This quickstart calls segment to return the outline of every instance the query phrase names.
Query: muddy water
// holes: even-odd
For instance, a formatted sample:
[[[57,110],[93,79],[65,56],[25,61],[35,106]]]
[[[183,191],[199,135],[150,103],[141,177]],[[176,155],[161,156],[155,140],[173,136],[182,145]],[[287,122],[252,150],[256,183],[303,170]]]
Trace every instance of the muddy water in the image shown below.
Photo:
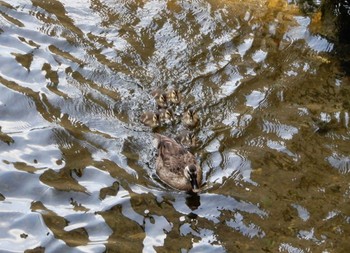
[[[337,59],[333,57],[335,45],[316,34],[320,26],[319,13],[306,16],[294,5],[282,0],[251,1],[76,1],[0,0],[0,221],[0,252],[21,252],[32,249],[42,252],[300,252],[348,252],[350,227],[349,79],[343,72]],[[152,143],[152,130],[141,124],[139,118],[142,112],[157,108],[150,94],[155,89],[177,88],[183,94],[178,113],[190,105],[200,115],[200,124],[194,131],[201,144],[193,150],[201,164],[206,185],[197,197],[168,188],[158,179],[154,171],[156,151]],[[153,131],[175,138],[184,128],[180,120]]]

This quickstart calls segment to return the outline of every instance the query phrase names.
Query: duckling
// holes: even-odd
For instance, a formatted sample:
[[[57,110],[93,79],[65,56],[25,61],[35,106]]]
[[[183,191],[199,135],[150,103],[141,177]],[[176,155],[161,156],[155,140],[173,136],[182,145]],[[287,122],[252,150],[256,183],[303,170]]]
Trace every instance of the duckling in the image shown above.
[[[199,118],[196,112],[195,112],[191,109],[189,109],[185,111],[182,117],[182,122],[188,127],[195,127],[199,122]]]
[[[182,145],[187,148],[195,148],[199,146],[199,141],[193,132],[185,131],[184,131],[174,139],[177,141]]]
[[[170,89],[167,93],[167,97],[168,101],[169,101],[173,104],[177,105],[180,104],[181,100],[181,96],[178,90],[176,89]]]
[[[154,98],[159,108],[166,108],[168,106],[167,103],[167,97],[166,93],[163,93],[163,92],[159,90],[156,90],[151,93],[151,94]]]
[[[174,115],[172,110],[168,108],[169,109],[160,109],[159,111],[159,115],[160,121],[168,123],[174,120]]]
[[[160,114],[148,111],[141,115],[140,119],[143,124],[152,128],[158,127],[160,124],[160,120],[159,115]]]
[[[159,134],[155,134],[158,141],[158,156],[156,160],[156,172],[160,179],[169,186],[178,190],[183,191],[191,192],[195,193],[200,191],[200,187],[202,180],[202,171],[195,158],[193,154],[188,151],[174,140],[167,137]]]

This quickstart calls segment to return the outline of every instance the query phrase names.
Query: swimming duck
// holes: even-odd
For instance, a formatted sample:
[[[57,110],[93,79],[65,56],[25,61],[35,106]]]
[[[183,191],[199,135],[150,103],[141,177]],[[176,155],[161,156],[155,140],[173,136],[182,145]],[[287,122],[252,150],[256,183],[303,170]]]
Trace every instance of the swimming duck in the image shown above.
[[[195,127],[199,122],[199,118],[196,112],[195,112],[191,109],[189,109],[185,111],[182,117],[182,122],[188,127]]]
[[[167,100],[173,104],[178,105],[180,103],[181,99],[181,97],[179,91],[176,89],[170,89],[167,93]]]
[[[143,124],[152,128],[158,127],[160,124],[160,120],[159,115],[160,114],[148,111],[141,115],[140,119]]]
[[[199,146],[199,141],[193,132],[185,131],[183,132],[175,138],[180,144],[187,148],[194,148]]]
[[[154,98],[159,108],[166,108],[168,106],[167,103],[167,97],[166,93],[163,92],[159,90],[154,90],[156,91],[151,92],[151,94]]]
[[[174,140],[159,134],[155,134],[158,141],[158,156],[156,160],[156,172],[160,179],[165,183],[175,189],[194,193],[199,192],[202,179],[202,173],[201,169],[196,160],[193,154],[192,154]]]
[[[160,109],[159,111],[159,115],[160,121],[166,122],[170,122],[170,121],[174,120],[174,115],[172,110],[168,108],[169,109]]]

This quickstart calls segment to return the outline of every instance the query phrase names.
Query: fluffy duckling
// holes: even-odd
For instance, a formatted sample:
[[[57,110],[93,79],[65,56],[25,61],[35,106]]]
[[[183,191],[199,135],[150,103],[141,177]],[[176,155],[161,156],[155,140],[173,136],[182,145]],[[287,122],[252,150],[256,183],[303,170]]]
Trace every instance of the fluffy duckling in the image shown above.
[[[168,108],[169,109],[160,109],[159,111],[159,115],[160,121],[168,123],[169,122],[173,121],[174,119],[174,115],[172,110]]]
[[[148,111],[148,112],[143,113],[140,118],[140,119],[143,124],[152,128],[158,127],[160,124],[160,118],[158,113],[156,113]]]
[[[182,145],[187,148],[195,148],[199,146],[199,141],[198,139],[193,132],[185,131],[184,131],[174,139],[177,141]]]
[[[178,90],[176,89],[170,89],[167,93],[167,100],[173,104],[177,105],[180,104],[181,100],[181,96]]]
[[[163,92],[159,90],[156,90],[151,93],[151,94],[154,98],[159,108],[166,108],[168,106],[167,103],[167,97],[166,93],[163,93]]]
[[[199,122],[199,117],[196,112],[195,112],[191,109],[189,109],[185,111],[182,117],[182,123],[188,127],[195,127]]]
[[[158,156],[156,162],[156,172],[160,179],[168,185],[178,190],[197,193],[200,189],[202,178],[202,171],[195,158],[193,154],[192,154],[174,140],[159,134],[155,134],[158,141]]]

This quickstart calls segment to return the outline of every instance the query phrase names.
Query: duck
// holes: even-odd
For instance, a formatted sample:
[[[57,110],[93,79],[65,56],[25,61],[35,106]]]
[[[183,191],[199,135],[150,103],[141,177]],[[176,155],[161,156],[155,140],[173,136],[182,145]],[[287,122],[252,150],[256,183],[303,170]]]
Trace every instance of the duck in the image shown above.
[[[177,141],[186,148],[195,148],[199,146],[199,141],[198,139],[193,132],[185,131],[182,132],[182,133],[178,135],[175,139]]]
[[[197,113],[191,109],[189,109],[185,111],[182,117],[182,121],[185,126],[190,127],[196,127],[199,122],[199,117]]]
[[[167,123],[172,121],[174,120],[174,116],[173,111],[169,108],[167,109],[160,109],[159,111],[159,115],[160,121],[167,122]]]
[[[200,187],[202,182],[202,171],[196,160],[194,155],[188,151],[181,145],[174,140],[170,138],[160,134],[155,134],[157,141],[157,147],[158,155],[156,161],[156,173],[162,182],[173,188],[181,191],[185,191],[191,193],[196,193],[200,191]]]
[[[148,111],[146,112],[145,112],[141,115],[140,120],[143,124],[152,128],[155,128],[159,126],[160,124],[160,118],[158,113],[150,112],[152,111]]]
[[[180,104],[181,100],[181,96],[178,90],[176,89],[171,89],[166,93],[167,97],[167,100],[173,104],[176,105]]]
[[[161,108],[167,108],[168,104],[167,103],[167,96],[166,92],[164,92],[160,90],[154,90],[156,91],[151,92],[151,94],[154,98],[158,107]]]

